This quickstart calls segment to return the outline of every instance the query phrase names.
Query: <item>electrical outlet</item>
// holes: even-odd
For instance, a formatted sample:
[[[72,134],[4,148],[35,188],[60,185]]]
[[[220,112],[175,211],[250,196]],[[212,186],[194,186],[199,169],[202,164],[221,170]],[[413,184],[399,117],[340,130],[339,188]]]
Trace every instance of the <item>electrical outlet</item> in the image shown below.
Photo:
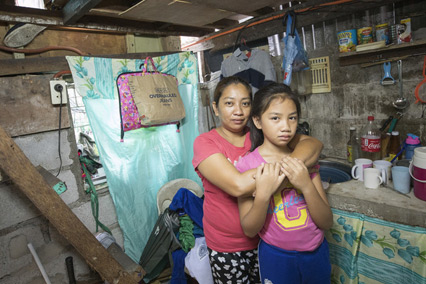
[[[50,82],[51,100],[53,105],[57,105],[61,104],[61,91],[62,93],[62,104],[66,104],[67,102],[67,97],[66,82],[63,80],[51,80]]]

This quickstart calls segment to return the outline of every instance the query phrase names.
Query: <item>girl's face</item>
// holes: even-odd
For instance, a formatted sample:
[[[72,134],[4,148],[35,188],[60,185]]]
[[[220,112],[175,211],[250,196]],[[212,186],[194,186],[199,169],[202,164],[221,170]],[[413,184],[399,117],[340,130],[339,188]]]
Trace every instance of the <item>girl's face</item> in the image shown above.
[[[226,87],[223,91],[218,103],[213,102],[213,108],[216,116],[220,118],[221,123],[221,127],[232,132],[238,132],[242,131],[247,124],[250,115],[251,107],[251,100],[250,95],[246,88],[243,84],[232,84]]]
[[[294,102],[290,99],[285,99],[277,98],[272,101],[270,105],[262,115],[260,118],[256,117],[252,119],[257,128],[262,130],[264,137],[264,143],[270,143],[278,147],[286,146],[292,139],[296,133],[298,122],[297,108]]]

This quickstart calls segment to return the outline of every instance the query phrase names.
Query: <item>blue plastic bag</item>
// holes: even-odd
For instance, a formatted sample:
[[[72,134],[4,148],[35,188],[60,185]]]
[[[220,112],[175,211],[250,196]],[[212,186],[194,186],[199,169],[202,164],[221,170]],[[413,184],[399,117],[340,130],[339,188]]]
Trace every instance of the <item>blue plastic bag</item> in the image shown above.
[[[284,77],[284,81],[283,83],[289,86],[291,85],[292,72],[295,72],[307,69],[309,68],[309,62],[306,50],[304,49],[297,31],[295,28],[296,24],[296,16],[294,12],[290,11],[285,15],[284,20],[286,23],[286,36],[282,39],[285,45],[284,50],[283,63]]]

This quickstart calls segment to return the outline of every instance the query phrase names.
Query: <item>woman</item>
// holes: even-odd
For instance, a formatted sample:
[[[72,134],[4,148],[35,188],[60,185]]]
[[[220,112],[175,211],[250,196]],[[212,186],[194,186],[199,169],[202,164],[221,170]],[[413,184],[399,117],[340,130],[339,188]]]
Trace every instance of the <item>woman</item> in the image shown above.
[[[231,76],[220,81],[215,89],[213,107],[215,115],[219,117],[221,123],[219,127],[197,137],[194,142],[194,151],[193,166],[203,182],[204,192],[204,209],[203,227],[207,245],[209,249],[213,278],[216,283],[260,283],[257,261],[257,246],[259,241],[259,237],[250,238],[245,235],[240,224],[237,198],[246,195],[252,194],[255,188],[254,176],[256,169],[241,173],[234,166],[238,159],[247,153],[251,149],[250,132],[247,126],[250,116],[252,97],[250,84],[238,77]],[[308,167],[315,164],[322,149],[322,143],[312,137],[300,135],[296,135],[289,146],[294,149],[291,156],[302,160]]]

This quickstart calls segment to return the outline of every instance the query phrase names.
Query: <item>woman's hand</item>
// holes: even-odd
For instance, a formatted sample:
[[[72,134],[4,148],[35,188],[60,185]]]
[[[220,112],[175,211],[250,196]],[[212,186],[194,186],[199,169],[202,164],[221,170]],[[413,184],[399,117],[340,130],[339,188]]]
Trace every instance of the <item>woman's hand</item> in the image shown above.
[[[265,200],[269,200],[269,199],[276,191],[282,183],[286,176],[281,170],[281,165],[278,163],[264,164],[263,162],[257,169],[255,178],[256,182],[256,198],[260,198]]]
[[[311,184],[311,180],[308,169],[302,161],[298,159],[288,156],[284,158],[280,161],[281,166],[281,170],[293,185],[296,188],[302,191],[306,188]]]

